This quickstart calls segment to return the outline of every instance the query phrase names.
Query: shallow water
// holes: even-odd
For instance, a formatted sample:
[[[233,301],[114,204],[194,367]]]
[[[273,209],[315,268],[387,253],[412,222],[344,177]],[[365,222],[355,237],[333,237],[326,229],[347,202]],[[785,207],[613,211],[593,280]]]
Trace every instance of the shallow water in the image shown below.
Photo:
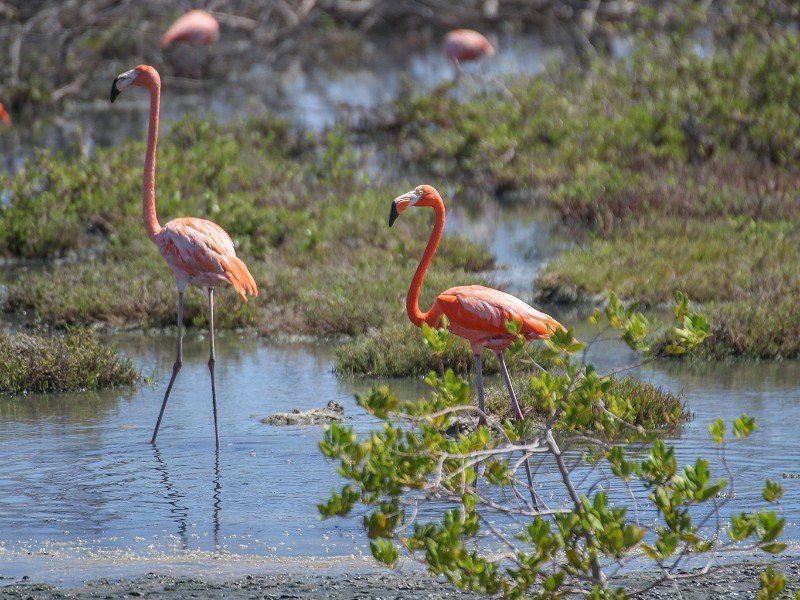
[[[60,560],[86,561],[83,577],[102,574],[105,560],[174,564],[177,559],[195,560],[206,555],[241,556],[256,559],[363,554],[369,551],[357,516],[320,522],[314,506],[342,483],[317,450],[320,427],[269,427],[258,420],[269,413],[324,406],[329,399],[344,404],[348,422],[363,434],[376,424],[354,404],[353,393],[370,387],[366,380],[338,380],[331,372],[331,349],[325,345],[271,343],[226,333],[218,341],[218,381],[222,445],[218,462],[215,456],[207,368],[207,340],[193,332],[185,342],[185,362],[169,404],[157,448],[148,442],[173,357],[173,339],[167,335],[117,339],[145,374],[157,372],[160,381],[137,390],[40,397],[7,398],[0,401],[0,436],[5,441],[0,472],[0,574],[17,577],[28,573],[41,554]],[[781,477],[797,470],[793,427],[800,412],[800,402],[792,391],[800,373],[798,362],[690,367],[666,364],[642,369],[636,374],[674,391],[685,390],[687,401],[696,416],[675,442],[681,461],[713,453],[705,428],[719,414],[727,421],[745,411],[757,418],[759,429],[749,441],[730,446],[728,458],[736,474],[736,494],[723,513],[748,509],[757,503],[764,477],[785,484],[786,538],[800,540],[800,481]],[[552,467],[545,464],[537,476],[539,491],[548,503],[559,505]],[[395,381],[393,387],[406,395],[416,395],[424,389],[419,381]],[[604,360],[621,365],[626,353],[616,350]],[[624,490],[611,488],[609,492],[623,500]],[[644,523],[653,515],[639,514]]]
[[[125,335],[114,339],[144,374],[158,379],[135,390],[0,399],[0,439],[4,440],[0,470],[0,575],[14,578],[28,575],[61,581],[160,569],[176,571],[212,562],[221,574],[305,557],[362,556],[369,554],[359,517],[319,521],[315,506],[343,483],[317,450],[320,427],[269,427],[259,422],[268,413],[323,407],[330,399],[345,406],[347,421],[363,434],[377,423],[356,406],[352,394],[369,389],[369,380],[339,379],[332,374],[332,346],[325,344],[273,343],[229,332],[219,335],[217,373],[222,449],[215,457],[207,360],[207,338],[194,330],[186,336],[184,363],[169,404],[156,449],[148,442],[175,355],[172,335]],[[798,473],[794,428],[800,414],[799,361],[687,365],[674,361],[635,368],[630,373],[674,392],[683,392],[695,418],[674,441],[680,462],[692,462],[699,455],[711,457],[714,478],[725,475],[705,428],[718,415],[728,423],[744,411],[758,419],[759,428],[749,441],[730,445],[727,458],[735,476],[734,494],[721,511],[724,515],[756,507],[765,477],[785,485],[786,539],[800,541],[800,479],[783,478]],[[522,291],[551,245],[543,227],[536,236],[524,235],[527,226],[513,214],[494,208],[477,216],[455,213],[451,227],[486,242],[500,257],[501,267],[491,275]],[[636,362],[636,357],[615,343],[602,342],[593,347],[591,359],[603,373]],[[646,524],[654,515],[632,505],[627,491],[598,472],[585,471],[586,486],[596,482]],[[562,504],[552,463],[536,463],[538,492],[550,506]],[[425,391],[421,380],[398,380],[390,383],[400,395],[415,396]]]

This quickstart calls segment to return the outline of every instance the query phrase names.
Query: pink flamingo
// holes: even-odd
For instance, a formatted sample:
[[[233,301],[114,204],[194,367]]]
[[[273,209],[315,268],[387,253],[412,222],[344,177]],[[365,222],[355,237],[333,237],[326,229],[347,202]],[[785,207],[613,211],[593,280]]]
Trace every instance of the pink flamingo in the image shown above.
[[[145,87],[150,91],[150,105],[148,139],[143,176],[143,222],[148,235],[157,246],[162,256],[174,273],[178,294],[178,327],[177,356],[150,443],[155,442],[171,390],[182,364],[182,333],[184,292],[189,284],[207,289],[209,310],[210,354],[208,365],[210,371],[216,447],[219,451],[219,436],[215,381],[214,307],[213,292],[215,286],[226,283],[230,284],[243,300],[247,302],[247,294],[258,296],[257,286],[246,265],[236,255],[232,240],[220,226],[204,219],[185,217],[172,220],[162,227],[158,222],[155,204],[155,166],[158,131],[161,83],[158,72],[151,66],[141,65],[116,77],[111,88],[111,102],[130,85]]]
[[[445,226],[445,208],[442,198],[436,189],[428,185],[421,185],[393,200],[388,223],[390,227],[403,211],[412,206],[433,208],[435,215],[435,223],[421,260],[412,279],[406,298],[406,309],[410,320],[418,327],[425,323],[432,327],[440,327],[443,315],[449,320],[449,330],[454,334],[465,339],[470,343],[474,358],[480,417],[480,423],[485,424],[484,389],[483,385],[481,355],[484,349],[495,351],[509,395],[516,421],[524,418],[518,403],[504,359],[503,353],[517,338],[506,329],[506,322],[515,321],[520,327],[520,332],[527,341],[547,338],[558,329],[566,329],[552,317],[535,309],[516,297],[498,290],[478,285],[458,286],[442,292],[427,312],[422,312],[419,307],[419,296],[426,272],[439,244]],[[536,502],[529,465],[525,462],[534,506]]]
[[[10,116],[6,110],[2,103],[0,103],[0,121],[6,126],[11,126],[12,122]]]
[[[201,10],[192,10],[177,18],[163,35],[161,39],[162,49],[176,42],[184,42],[196,46],[205,46],[216,42],[219,36],[219,22],[210,14]]]
[[[445,37],[443,47],[445,54],[449,60],[453,62],[456,79],[461,74],[461,62],[474,61],[488,55],[492,55],[496,52],[494,48],[485,36],[476,31],[468,29],[457,29],[449,32]]]

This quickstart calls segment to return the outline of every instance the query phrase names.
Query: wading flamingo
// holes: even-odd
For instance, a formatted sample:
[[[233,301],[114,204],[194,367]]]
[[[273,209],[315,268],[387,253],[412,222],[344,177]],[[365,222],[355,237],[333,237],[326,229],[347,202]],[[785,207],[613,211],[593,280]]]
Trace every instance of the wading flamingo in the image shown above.
[[[112,85],[110,97],[112,104],[117,96],[131,85],[146,87],[150,93],[150,105],[148,138],[143,179],[143,222],[148,235],[158,248],[174,275],[178,292],[178,327],[177,356],[152,437],[151,443],[155,444],[158,432],[171,390],[182,364],[182,336],[184,292],[189,284],[207,289],[209,310],[210,354],[208,365],[210,372],[216,447],[219,451],[219,436],[215,382],[214,312],[213,291],[215,286],[225,283],[229,283],[246,302],[248,293],[254,296],[258,294],[256,284],[247,267],[236,255],[232,240],[222,228],[214,223],[203,219],[187,217],[172,220],[162,227],[158,222],[155,204],[155,165],[160,103],[160,76],[152,66],[141,65],[116,77]]]
[[[0,120],[4,125],[9,126],[11,125],[11,119],[9,115],[5,109],[2,103],[0,103]]]
[[[443,315],[449,320],[449,330],[454,334],[467,340],[470,344],[474,358],[480,415],[480,423],[485,423],[484,391],[482,373],[481,353],[485,349],[491,349],[496,354],[509,395],[516,421],[523,418],[502,353],[515,341],[516,336],[506,330],[507,321],[514,321],[521,327],[520,332],[527,341],[547,338],[558,329],[566,330],[560,323],[550,316],[535,309],[516,297],[498,290],[478,285],[458,286],[442,292],[427,312],[422,312],[419,307],[419,296],[426,272],[439,244],[445,224],[445,207],[439,192],[430,185],[421,185],[395,199],[392,204],[388,222],[390,227],[401,213],[411,206],[434,208],[435,223],[421,260],[412,279],[406,298],[406,310],[410,320],[418,327],[425,323],[432,327],[439,327]],[[526,470],[531,489],[531,496],[536,507],[536,501],[529,465],[526,460]]]
[[[163,35],[161,39],[161,47],[165,48],[176,42],[184,42],[196,46],[205,46],[216,42],[219,36],[219,25],[216,19],[210,14],[201,10],[192,10],[177,18]]]
[[[454,65],[456,79],[460,75],[462,62],[474,61],[488,55],[492,55],[496,52],[494,48],[485,36],[476,31],[468,29],[457,29],[449,32],[445,37],[443,48],[446,56]]]

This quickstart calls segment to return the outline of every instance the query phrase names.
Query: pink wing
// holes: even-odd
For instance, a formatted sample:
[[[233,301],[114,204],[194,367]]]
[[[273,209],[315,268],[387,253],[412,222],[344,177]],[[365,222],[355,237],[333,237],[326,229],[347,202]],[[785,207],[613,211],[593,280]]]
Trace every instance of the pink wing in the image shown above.
[[[163,35],[161,41],[161,46],[165,47],[174,42],[186,42],[193,45],[207,45],[216,41],[219,36],[219,24],[213,16],[203,10],[192,10],[179,17],[168,29]]]
[[[449,59],[463,61],[475,60],[485,55],[489,55],[494,53],[494,49],[488,39],[477,31],[464,29],[458,29],[450,32],[446,35],[443,47],[446,55]]]
[[[479,332],[491,336],[501,336],[508,333],[505,325],[507,321],[516,321],[522,325],[522,334],[528,339],[545,338],[558,329],[566,329],[552,317],[532,307],[518,298],[498,290],[477,285],[453,287],[438,296],[437,304],[453,325],[467,331]]]
[[[259,293],[256,284],[245,264],[236,255],[232,241],[228,235],[221,227],[210,221],[194,218],[178,218],[167,223],[156,238],[156,242],[164,258],[178,279],[202,287],[211,287],[225,282],[230,283],[245,301],[247,292],[255,296]]]

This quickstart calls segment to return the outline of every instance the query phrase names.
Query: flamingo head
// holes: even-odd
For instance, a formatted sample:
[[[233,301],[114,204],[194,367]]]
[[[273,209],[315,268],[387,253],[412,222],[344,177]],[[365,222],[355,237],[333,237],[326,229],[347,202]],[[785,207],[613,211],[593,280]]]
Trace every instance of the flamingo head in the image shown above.
[[[438,191],[430,185],[419,185],[414,189],[394,199],[391,208],[388,223],[391,227],[399,215],[410,206],[419,206],[432,207],[443,202]]]
[[[131,85],[145,86],[152,85],[160,86],[160,78],[157,71],[153,67],[143,64],[120,74],[116,77],[112,85],[110,96],[110,101],[113,103],[118,96],[127,88]]]

